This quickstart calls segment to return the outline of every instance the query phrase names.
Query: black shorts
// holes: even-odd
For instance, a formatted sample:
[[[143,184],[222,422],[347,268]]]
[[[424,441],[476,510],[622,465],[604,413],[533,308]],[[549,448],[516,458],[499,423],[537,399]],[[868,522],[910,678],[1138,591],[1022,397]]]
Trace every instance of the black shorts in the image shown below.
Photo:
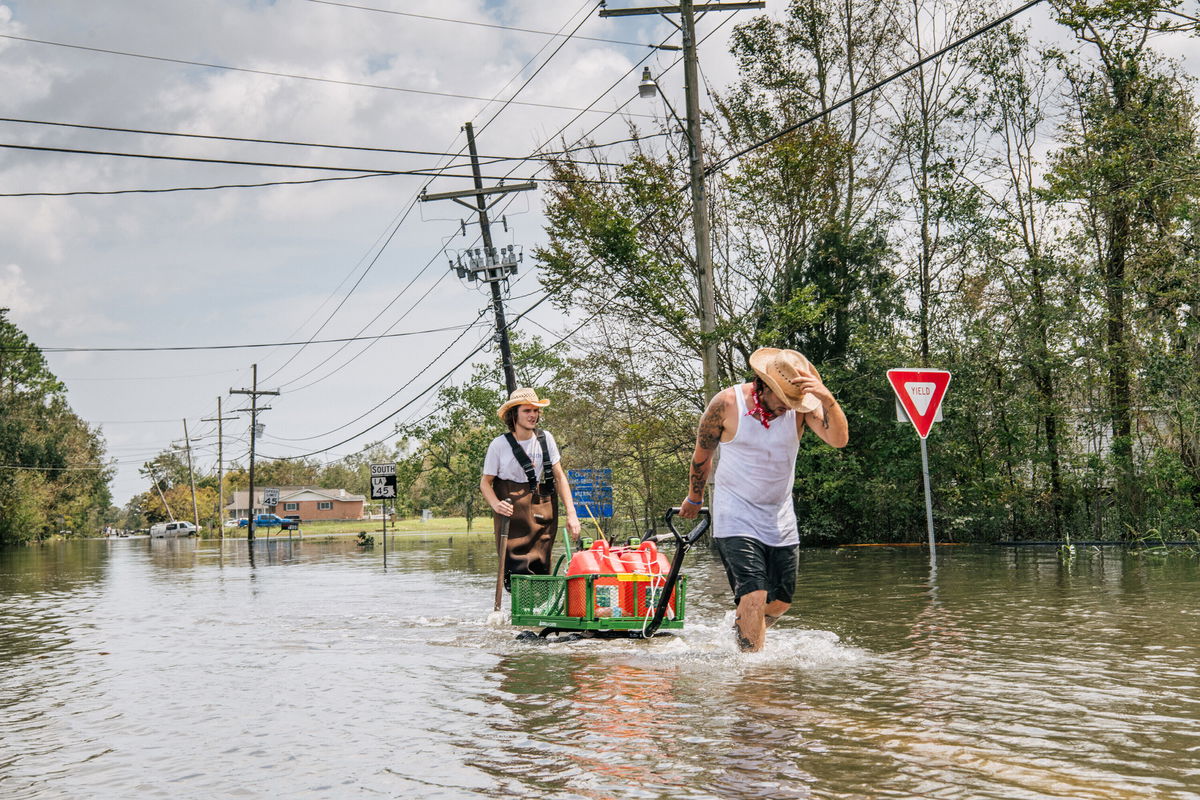
[[[766,590],[767,602],[780,601],[791,603],[796,582],[798,565],[798,545],[772,547],[750,537],[720,537],[714,539],[734,595],[735,604],[745,595],[755,591]]]

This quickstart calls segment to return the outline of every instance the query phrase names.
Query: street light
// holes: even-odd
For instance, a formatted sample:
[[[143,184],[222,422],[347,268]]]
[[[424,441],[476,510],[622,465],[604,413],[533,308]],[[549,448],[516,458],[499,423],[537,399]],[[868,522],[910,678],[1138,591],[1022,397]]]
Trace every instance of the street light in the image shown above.
[[[638,86],[640,99],[652,99],[657,93],[657,85],[651,75],[650,68],[647,66],[643,68],[642,79]]]
[[[649,67],[644,67],[641,81],[638,86],[640,99],[653,99],[659,95],[659,88],[656,81],[652,75]],[[661,99],[689,143],[689,148],[691,141],[691,132],[689,124],[680,118],[664,92]]]

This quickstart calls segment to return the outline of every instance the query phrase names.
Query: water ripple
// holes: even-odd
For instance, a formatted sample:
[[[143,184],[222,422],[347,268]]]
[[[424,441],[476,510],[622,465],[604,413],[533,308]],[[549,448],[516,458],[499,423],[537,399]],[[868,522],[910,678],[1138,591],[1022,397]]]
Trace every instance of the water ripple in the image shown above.
[[[261,548],[252,567],[243,544],[179,542],[66,543],[0,554],[0,794],[7,798],[171,797],[670,798],[1042,798],[1198,800],[1200,792],[1200,619],[1193,602],[1200,571],[1193,559],[1147,562],[1133,556],[1085,555],[1066,565],[1050,554],[959,548],[941,556],[935,582],[920,551],[804,551],[796,607],[770,632],[764,652],[747,656],[736,650],[721,566],[701,549],[689,563],[689,618],[684,631],[646,641],[593,640],[537,646],[517,641],[504,619],[489,613],[493,583],[488,547],[457,537],[391,551],[386,572],[379,556],[339,542],[275,542]]]

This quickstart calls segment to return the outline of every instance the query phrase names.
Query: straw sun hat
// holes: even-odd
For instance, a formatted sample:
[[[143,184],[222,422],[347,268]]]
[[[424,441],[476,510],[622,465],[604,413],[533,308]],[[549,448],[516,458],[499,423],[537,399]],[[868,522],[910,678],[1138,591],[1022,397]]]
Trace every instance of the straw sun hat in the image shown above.
[[[755,372],[772,391],[781,400],[791,409],[804,413],[814,412],[822,406],[820,400],[810,393],[803,392],[790,382],[793,377],[820,377],[816,369],[805,356],[793,350],[764,347],[757,350],[749,357],[749,364]]]
[[[540,408],[544,408],[550,404],[550,400],[546,399],[539,399],[537,394],[534,388],[524,387],[515,389],[510,395],[508,400],[499,407],[497,413],[498,417],[503,420],[506,412],[514,406],[525,405],[532,405]]]

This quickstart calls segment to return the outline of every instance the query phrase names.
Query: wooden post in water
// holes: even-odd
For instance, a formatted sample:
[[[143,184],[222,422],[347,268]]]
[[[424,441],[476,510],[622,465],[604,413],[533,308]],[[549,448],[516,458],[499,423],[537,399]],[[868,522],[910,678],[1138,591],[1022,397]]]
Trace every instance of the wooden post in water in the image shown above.
[[[186,418],[183,421],[184,436],[189,474],[189,478],[193,508],[194,522],[196,529],[197,536],[199,536],[200,527],[199,524],[194,475],[191,449]]]
[[[217,422],[218,444],[217,464],[218,468],[218,504],[217,509],[218,537],[224,539],[224,515],[223,447],[223,431],[222,398],[217,396],[217,414],[215,418],[203,418],[202,421],[213,421]],[[235,416],[228,419],[236,419]]]
[[[928,544],[930,555],[931,576],[936,573],[936,548],[933,519],[930,480],[926,437],[921,437],[920,441],[924,487],[924,494],[927,524]]]
[[[270,391],[257,389],[257,364],[252,364],[252,389],[230,389],[230,394],[243,394],[251,396],[250,421],[249,481],[248,513],[247,524],[248,533],[247,538],[248,544],[252,547],[254,542],[255,532],[254,494],[255,486],[255,443],[257,436],[257,412],[264,410],[270,410],[270,406],[262,407],[257,406],[257,396],[262,395],[272,395],[277,396],[281,393],[277,390]]]

